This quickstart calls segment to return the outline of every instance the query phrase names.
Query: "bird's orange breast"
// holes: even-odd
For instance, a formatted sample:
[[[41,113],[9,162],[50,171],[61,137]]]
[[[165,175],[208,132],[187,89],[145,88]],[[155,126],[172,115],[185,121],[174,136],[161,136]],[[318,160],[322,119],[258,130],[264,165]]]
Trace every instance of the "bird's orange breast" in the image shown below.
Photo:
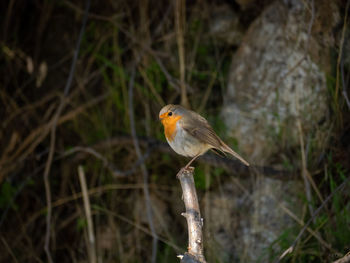
[[[176,123],[182,118],[180,115],[174,115],[172,116],[163,116],[165,117],[161,118],[161,121],[164,127],[164,130],[166,138],[170,141],[173,141],[176,135],[177,129]],[[161,115],[160,117],[162,117]]]

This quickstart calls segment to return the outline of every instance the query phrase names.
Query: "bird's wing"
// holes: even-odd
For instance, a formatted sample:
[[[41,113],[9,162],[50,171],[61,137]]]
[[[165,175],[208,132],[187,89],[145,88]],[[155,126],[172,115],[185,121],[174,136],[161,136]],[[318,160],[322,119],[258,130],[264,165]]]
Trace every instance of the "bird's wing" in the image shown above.
[[[249,163],[246,161],[238,154],[234,151],[226,144],[221,140],[207,121],[207,120],[198,114],[192,111],[190,111],[191,116],[191,120],[184,120],[182,123],[182,128],[192,136],[203,142],[224,153],[229,153],[238,159],[246,165],[249,166]]]
[[[192,111],[190,111],[191,116],[186,121],[185,119],[182,123],[182,128],[192,136],[199,140],[200,141],[208,144],[213,147],[218,149],[221,150],[221,144],[222,146],[221,140],[216,134],[215,132],[208,122],[203,117],[196,113]]]

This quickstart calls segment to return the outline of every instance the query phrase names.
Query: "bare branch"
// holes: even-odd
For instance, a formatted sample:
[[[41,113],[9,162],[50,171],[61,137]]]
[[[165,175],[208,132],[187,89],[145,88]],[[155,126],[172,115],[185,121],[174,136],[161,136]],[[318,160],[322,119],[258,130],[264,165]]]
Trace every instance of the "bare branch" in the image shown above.
[[[186,212],[181,214],[186,218],[188,227],[188,237],[189,235],[188,244],[188,255],[185,254],[181,259],[181,262],[197,262],[204,263],[206,262],[203,251],[203,233],[202,235],[203,220],[201,217],[198,200],[195,187],[193,175],[194,167],[190,167],[187,169],[181,169],[177,175],[177,177],[180,181],[183,193],[183,200],[186,208]]]

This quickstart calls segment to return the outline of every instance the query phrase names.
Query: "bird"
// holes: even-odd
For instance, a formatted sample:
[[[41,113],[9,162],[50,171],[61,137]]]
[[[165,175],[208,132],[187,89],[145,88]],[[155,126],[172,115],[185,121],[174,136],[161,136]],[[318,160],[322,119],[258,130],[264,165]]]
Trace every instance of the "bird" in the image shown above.
[[[184,168],[184,169],[188,169],[194,160],[205,153],[209,150],[217,150],[223,153],[223,154],[228,153],[235,157],[248,167],[249,163],[245,160],[237,153],[231,149],[228,145],[223,142],[215,132],[206,119],[197,113],[178,105],[169,104],[162,108],[159,113],[159,119],[164,127],[164,131],[167,142],[176,153],[183,156],[192,158]]]

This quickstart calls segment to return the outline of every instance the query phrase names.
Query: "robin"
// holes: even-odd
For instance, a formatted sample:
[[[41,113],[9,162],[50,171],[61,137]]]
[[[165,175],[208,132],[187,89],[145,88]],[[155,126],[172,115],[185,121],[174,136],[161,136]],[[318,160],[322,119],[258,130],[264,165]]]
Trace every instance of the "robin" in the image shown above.
[[[175,152],[186,157],[193,157],[190,161],[183,169],[187,169],[190,165],[198,156],[202,155],[210,149],[216,149],[223,153],[229,153],[249,167],[249,163],[243,159],[240,155],[235,152],[226,144],[221,140],[207,121],[207,120],[195,112],[187,109],[179,105],[174,105],[170,104],[163,107],[159,113],[159,117],[164,127],[165,136],[168,143]]]

